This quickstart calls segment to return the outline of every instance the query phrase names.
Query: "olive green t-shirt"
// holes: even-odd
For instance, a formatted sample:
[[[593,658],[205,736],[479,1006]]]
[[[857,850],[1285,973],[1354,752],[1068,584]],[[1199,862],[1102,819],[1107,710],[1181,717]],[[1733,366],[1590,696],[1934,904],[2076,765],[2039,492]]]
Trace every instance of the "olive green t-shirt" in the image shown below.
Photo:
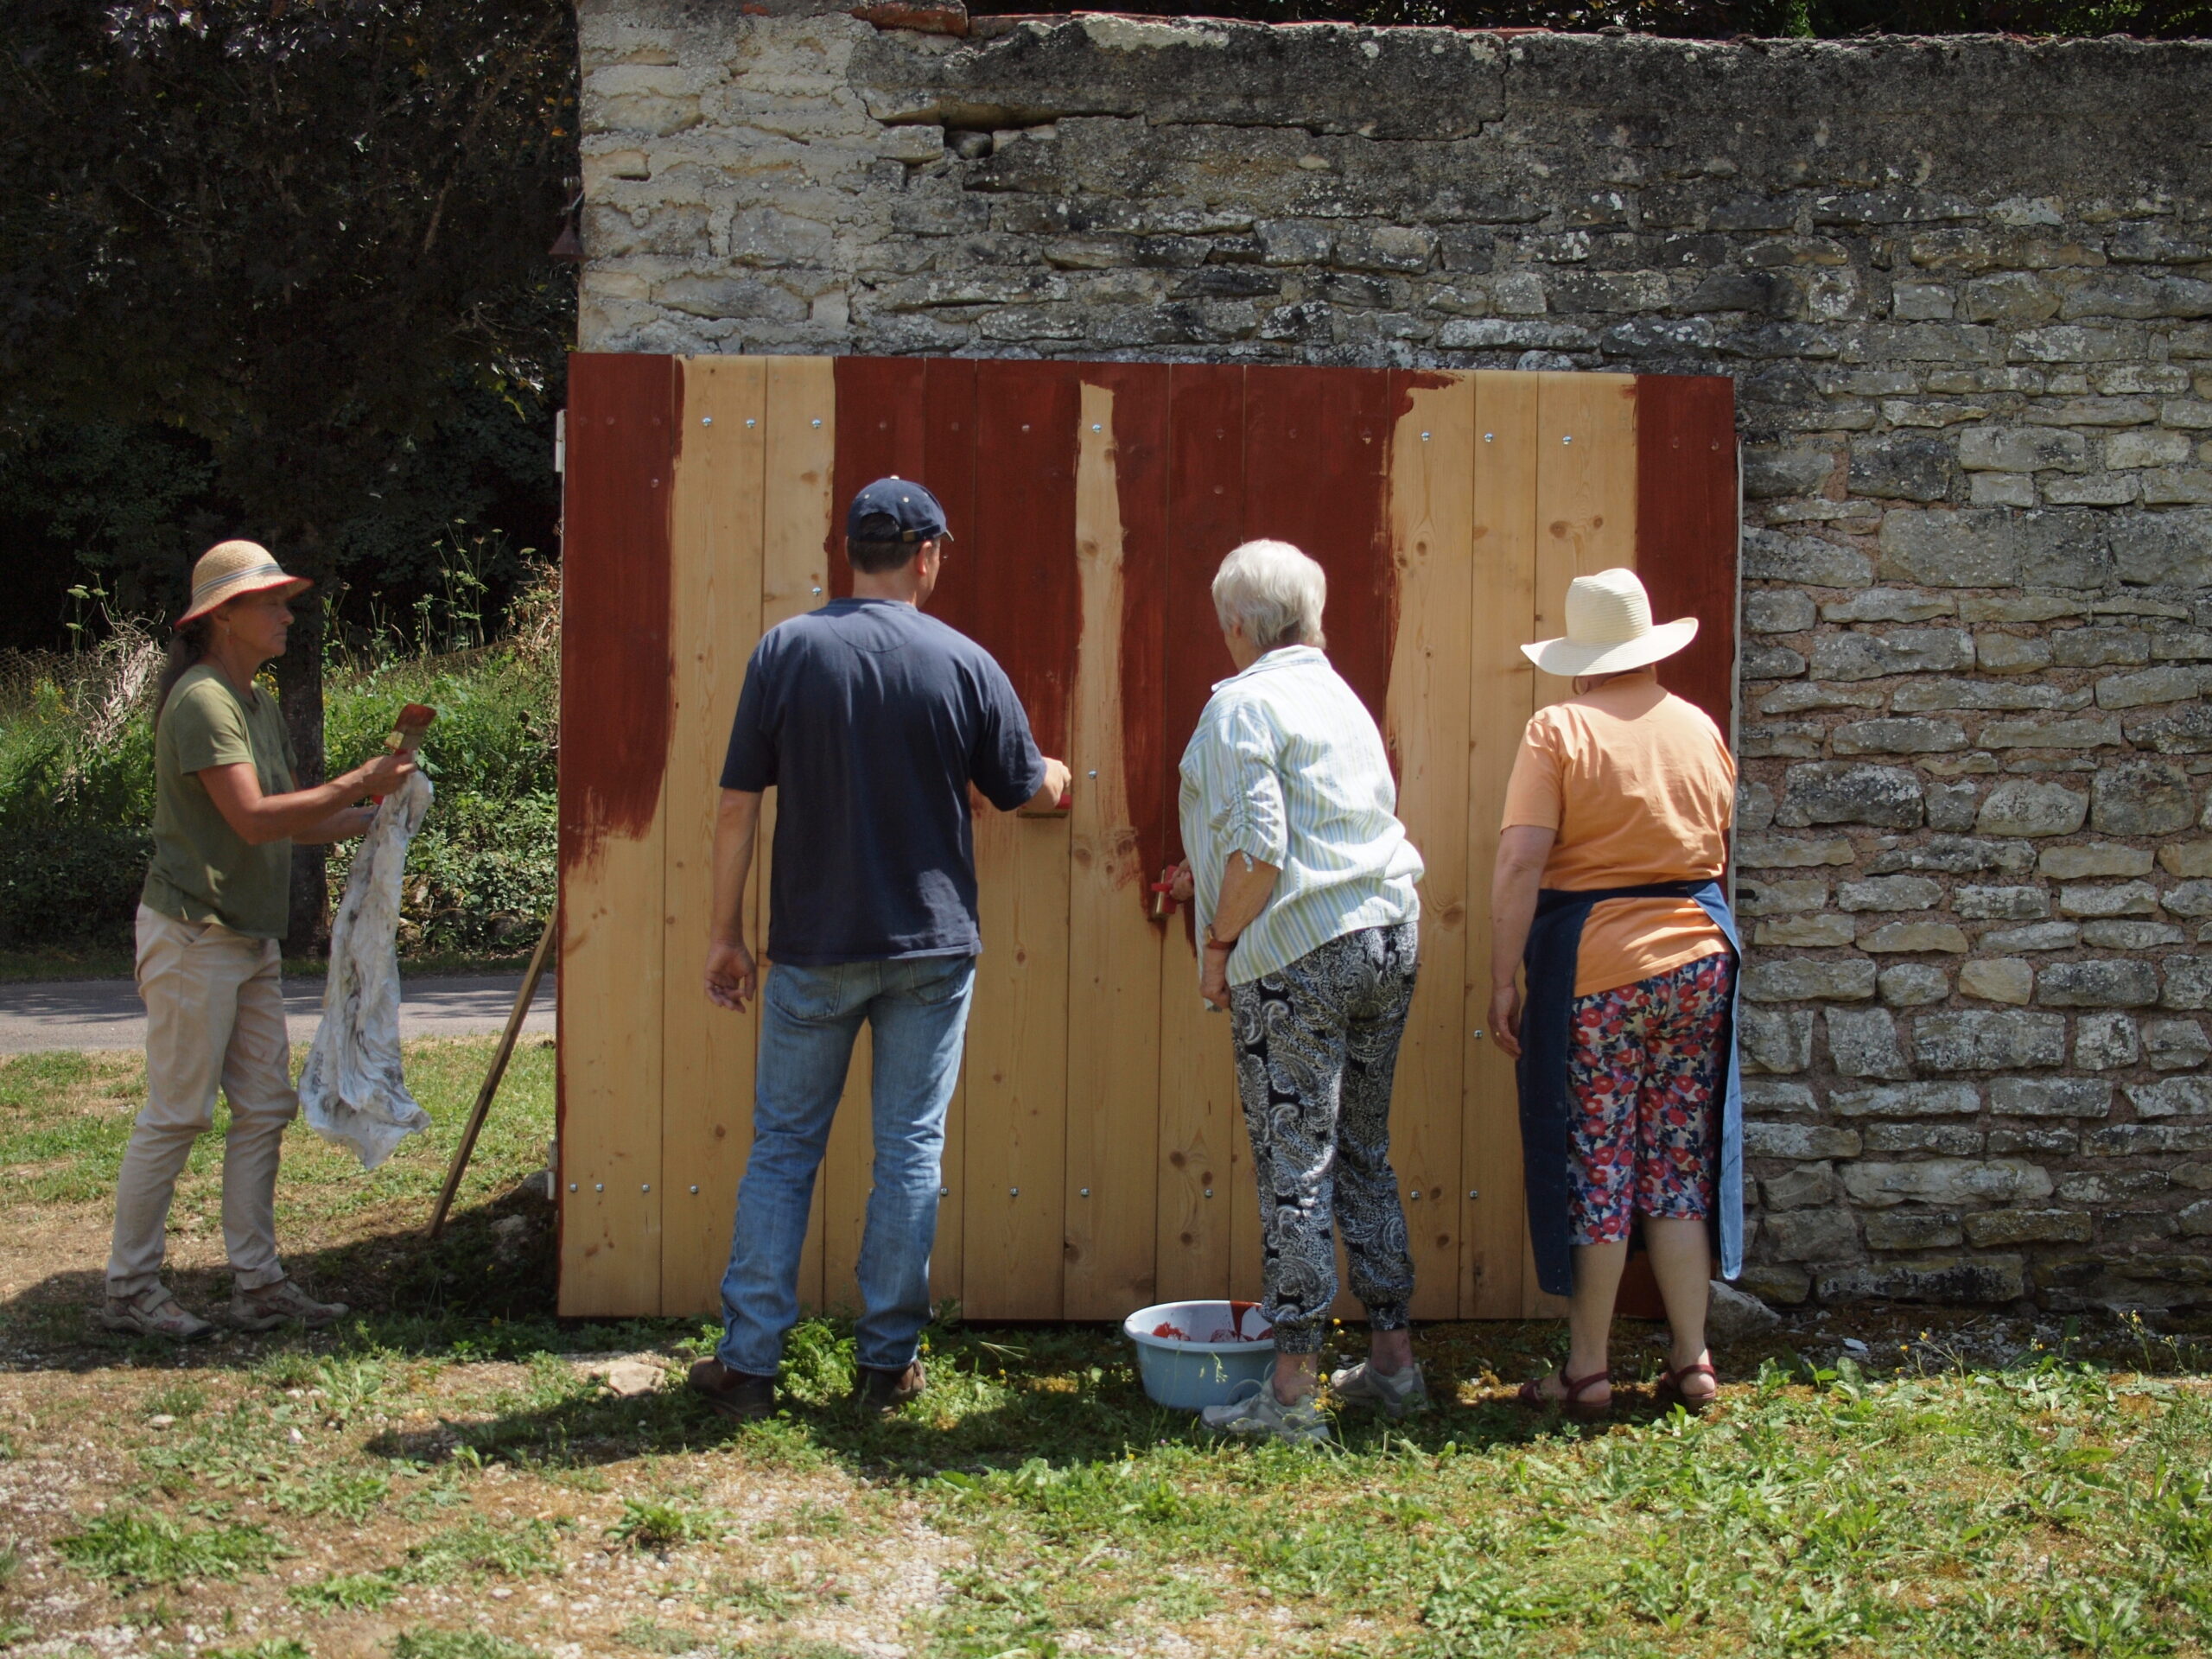
[[[149,908],[186,922],[218,922],[235,931],[257,938],[280,938],[287,925],[291,844],[288,838],[251,846],[226,822],[197,773],[210,766],[244,763],[253,765],[264,796],[294,789],[294,757],[275,698],[264,688],[248,703],[219,668],[204,663],[188,671],[175,686],[158,720],[156,742],[156,803],[152,831],[155,850],[141,899]]]

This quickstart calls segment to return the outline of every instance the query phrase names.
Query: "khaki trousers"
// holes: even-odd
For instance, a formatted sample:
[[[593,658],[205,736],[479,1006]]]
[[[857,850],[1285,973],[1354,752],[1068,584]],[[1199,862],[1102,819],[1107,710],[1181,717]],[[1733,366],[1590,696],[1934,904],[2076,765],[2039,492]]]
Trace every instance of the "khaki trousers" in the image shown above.
[[[298,1109],[290,1080],[277,944],[211,924],[184,923],[141,906],[137,913],[136,980],[148,1014],[147,1103],[137,1119],[122,1165],[106,1290],[110,1295],[130,1296],[157,1281],[165,1255],[167,1219],[175,1188],[197,1136],[210,1128],[219,1084],[231,1107],[224,1166],[222,1214],[227,1256],[239,1289],[260,1288],[285,1278],[275,1243],[273,1202],[283,1135]]]

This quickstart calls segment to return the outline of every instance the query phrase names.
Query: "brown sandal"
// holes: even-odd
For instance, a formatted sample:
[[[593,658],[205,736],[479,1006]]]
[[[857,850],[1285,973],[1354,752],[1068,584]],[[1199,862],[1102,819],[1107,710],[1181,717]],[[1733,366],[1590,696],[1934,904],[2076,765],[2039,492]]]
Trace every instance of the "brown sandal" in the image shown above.
[[[1661,1379],[1656,1393],[1660,1405],[1678,1404],[1690,1415],[1700,1414],[1717,1400],[1718,1373],[1710,1363],[1700,1361],[1676,1370],[1670,1370]],[[1681,1386],[1684,1379],[1700,1375],[1713,1378],[1714,1393],[1693,1396],[1688,1394]]]
[[[1524,1382],[1516,1394],[1516,1402],[1526,1408],[1541,1412],[1556,1408],[1577,1421],[1601,1421],[1610,1414],[1611,1401],[1594,1404],[1581,1398],[1586,1392],[1599,1385],[1610,1383],[1610,1372],[1603,1370],[1578,1378],[1568,1376],[1562,1368],[1556,1372],[1563,1390],[1563,1397],[1556,1399],[1541,1393],[1542,1377]]]

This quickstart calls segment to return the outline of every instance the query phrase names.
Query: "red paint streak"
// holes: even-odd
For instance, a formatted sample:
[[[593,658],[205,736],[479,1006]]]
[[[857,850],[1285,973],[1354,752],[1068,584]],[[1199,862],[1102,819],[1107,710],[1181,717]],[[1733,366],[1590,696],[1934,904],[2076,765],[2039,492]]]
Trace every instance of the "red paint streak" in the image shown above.
[[[924,472],[924,393],[926,366],[924,359],[839,357],[834,365],[836,425],[831,520],[825,537],[825,566],[830,598],[851,594],[851,573],[844,549],[846,509],[853,496],[868,484],[889,474],[930,484]]]
[[[1166,632],[1163,598],[1167,565],[1169,368],[1155,365],[1100,365],[1084,369],[1083,383],[1103,387],[1114,394],[1113,431],[1117,498],[1122,527],[1122,613],[1117,620],[1122,769],[1128,817],[1136,836],[1139,868],[1146,878],[1135,895],[1149,917],[1149,882],[1168,861],[1168,823],[1176,804],[1168,787],[1164,699]]]
[[[1656,621],[1694,614],[1700,625],[1692,645],[1659,667],[1662,683],[1708,713],[1725,734],[1732,734],[1737,602],[1737,456],[1732,381],[1725,377],[1643,376],[1637,378],[1637,570],[1649,594]]]
[[[929,361],[924,394],[921,480],[939,497],[955,538],[945,553],[937,588],[927,607],[931,614],[971,638],[976,634],[977,570],[971,555],[975,537],[976,485],[979,466],[988,460],[978,456],[976,365],[972,360],[939,359]]]
[[[671,506],[682,391],[681,365],[673,357],[579,353],[572,358],[564,510],[562,728],[558,811],[561,870],[566,874],[589,861],[607,834],[634,837],[646,832],[657,810],[671,729],[672,671],[669,618],[671,551]]]
[[[1166,569],[1161,608],[1164,640],[1163,722],[1160,770],[1166,809],[1167,852],[1158,862],[1173,863],[1185,855],[1175,813],[1179,788],[1179,761],[1215,682],[1233,672],[1211,601],[1211,583],[1223,557],[1245,537],[1244,429],[1247,372],[1237,366],[1177,365],[1170,370],[1167,476]]]
[[[1080,395],[1077,367],[1070,362],[985,361],[975,365],[978,429],[973,536],[963,536],[954,554],[973,573],[961,607],[969,633],[1001,664],[1026,707],[1037,743],[1048,756],[1065,757],[1069,751],[1069,713],[1081,618],[1080,583],[1076,558],[1076,480]]]
[[[1330,581],[1325,628],[1331,662],[1363,701],[1380,727],[1384,722],[1397,608],[1397,586],[1387,487],[1395,406],[1387,374],[1355,369],[1268,367],[1248,371],[1245,480],[1247,537],[1280,538],[1297,545],[1322,565]]]

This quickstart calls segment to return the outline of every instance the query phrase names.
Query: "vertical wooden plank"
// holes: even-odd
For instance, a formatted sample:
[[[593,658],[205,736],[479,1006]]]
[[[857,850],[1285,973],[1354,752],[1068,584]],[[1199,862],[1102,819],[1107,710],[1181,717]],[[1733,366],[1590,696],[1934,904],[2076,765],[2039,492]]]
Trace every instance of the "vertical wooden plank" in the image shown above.
[[[1245,473],[1247,535],[1277,537],[1299,546],[1324,567],[1330,586],[1325,626],[1330,660],[1384,729],[1399,599],[1387,492],[1393,414],[1388,376],[1373,371],[1266,367],[1248,373]],[[1237,1141],[1231,1251],[1233,1272],[1240,1285],[1260,1273],[1260,1233],[1248,1143]],[[1339,1243],[1338,1317],[1358,1318]]]
[[[956,538],[972,537],[977,453],[976,370],[974,361],[938,359],[928,362],[924,398],[922,481],[939,497]],[[966,1098],[969,1067],[964,1064],[948,1110],[940,1184],[940,1208],[931,1272],[931,1296],[938,1302],[964,1297],[964,1241]],[[968,632],[966,593],[976,585],[957,540],[929,609],[949,625]]]
[[[1076,773],[1071,849],[1067,1035],[1065,1318],[1116,1319],[1154,1300],[1159,1075],[1157,1055],[1162,934],[1147,917],[1147,873],[1129,806],[1122,678],[1127,586],[1132,580],[1158,594],[1146,571],[1163,564],[1166,369],[1135,365],[1084,370],[1079,419],[1075,524],[1083,621],[1074,688],[1070,763]],[[1125,520],[1124,495],[1152,522]]]
[[[1393,372],[1390,508],[1400,619],[1392,654],[1386,735],[1399,767],[1399,813],[1422,858],[1421,973],[1399,1057],[1390,1139],[1416,1274],[1413,1311],[1417,1319],[1450,1319],[1459,1315],[1462,1217],[1462,1108],[1470,877],[1468,810],[1472,708],[1470,686],[1476,531],[1473,471],[1477,394],[1473,376]]]
[[[711,1006],[700,987],[712,895],[712,858],[719,777],[747,661],[760,631],[766,365],[764,359],[726,356],[687,359],[679,423],[683,436],[675,470],[671,627],[674,665],[672,739],[664,788],[663,1095],[660,1189],[664,1194],[660,1309],[669,1314],[702,1313],[715,1307],[728,1252],[735,1194],[752,1136],[748,1105],[757,1052],[758,1007],[741,1015]],[[748,893],[747,917],[758,916],[758,894]]]
[[[673,422],[680,396],[681,370],[674,358],[580,354],[572,359],[565,499],[562,709],[563,740],[560,783],[561,971],[558,979],[561,1313],[574,1315],[656,1313],[661,1295],[662,938],[664,824],[660,805],[671,716],[669,626],[672,479],[680,440]]]
[[[842,505],[833,500],[838,399],[832,359],[770,358],[766,361],[761,616],[762,631],[819,607],[827,596],[830,577],[827,554],[832,535],[842,532]],[[823,1306],[823,1207],[818,1179],[798,1287],[802,1306]],[[777,791],[770,790],[761,811],[759,947],[766,946],[767,904],[772,887]]]
[[[1637,461],[1636,377],[1548,372],[1538,377],[1537,464],[1536,486],[1538,498],[1537,637],[1554,637],[1564,632],[1563,606],[1567,588],[1574,577],[1634,563],[1637,544]],[[1568,695],[1568,681],[1538,674],[1536,703],[1540,708]]]
[[[849,596],[852,574],[843,551],[844,506],[860,488],[882,475],[919,476],[923,447],[925,363],[921,359],[844,357],[835,359],[835,463],[822,561],[826,598]],[[819,1176],[816,1221],[822,1243],[822,1307],[842,1312],[858,1309],[857,1267],[872,1178],[872,1035],[865,1026],[855,1043]]]
[[[1738,488],[1732,381],[1724,377],[1649,376],[1637,378],[1637,544],[1635,563],[1652,600],[1655,620],[1694,615],[1700,621],[1699,635],[1688,649],[1659,665],[1660,679],[1669,690],[1701,707],[1732,739],[1734,728],[1738,543]]]
[[[969,1192],[963,1211],[963,1306],[977,1318],[1053,1319],[1062,1313],[1066,1121],[1070,823],[1064,818],[1029,818],[986,812],[976,828],[982,945],[968,1039],[964,1151]],[[974,534],[957,553],[970,566],[973,635],[1007,670],[1046,754],[1065,756],[1081,601],[1076,557],[1076,475],[1080,391],[1074,365],[1039,362],[986,362],[976,365],[978,454],[990,470],[974,502]]]
[[[1460,1313],[1468,1318],[1520,1318],[1533,1311],[1524,1291],[1527,1237],[1515,1068],[1487,1033],[1491,935],[1490,894],[1506,786],[1534,697],[1534,671],[1517,647],[1535,638],[1537,545],[1538,377],[1487,371],[1476,376],[1477,406],[1471,451],[1475,579],[1465,625],[1469,640],[1467,814],[1467,901],[1463,1132]]]
[[[1170,921],[1164,936],[1159,1048],[1160,1107],[1156,1262],[1160,1299],[1181,1300],[1259,1294],[1255,1256],[1249,1277],[1231,1278],[1230,1222],[1236,1180],[1250,1187],[1249,1160],[1240,1172],[1231,1162],[1233,1143],[1242,1132],[1230,1039],[1224,1017],[1207,1012],[1198,994],[1198,966],[1190,912],[1185,910]],[[1245,371],[1233,365],[1176,365],[1169,371],[1168,541],[1163,605],[1163,730],[1160,768],[1170,864],[1185,854],[1175,816],[1179,759],[1215,682],[1233,671],[1210,602],[1210,582],[1222,558],[1244,537],[1243,448]]]

